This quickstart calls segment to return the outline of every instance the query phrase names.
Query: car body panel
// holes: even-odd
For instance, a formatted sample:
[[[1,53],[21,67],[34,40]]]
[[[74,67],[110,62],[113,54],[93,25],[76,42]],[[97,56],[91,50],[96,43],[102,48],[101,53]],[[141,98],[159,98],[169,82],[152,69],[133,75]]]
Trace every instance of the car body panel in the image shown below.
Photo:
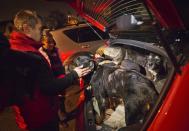
[[[89,51],[93,53],[101,46],[105,44],[106,40],[101,40],[91,41],[79,43],[76,42],[67,36],[64,32],[65,31],[66,31],[83,27],[87,27],[89,25],[83,24],[79,24],[81,25],[76,25],[68,26],[64,28],[58,29],[51,32],[56,42],[56,46],[58,47],[61,57],[62,61],[65,61],[68,57],[77,52],[84,51]],[[87,37],[89,36],[85,36],[83,37]],[[89,28],[90,30],[90,27]]]
[[[189,77],[189,64],[188,64],[183,67],[182,68],[182,74],[176,74],[176,75],[173,82],[172,83],[170,89],[159,110],[155,118],[152,123],[148,129],[148,131],[185,131],[189,130],[189,123],[188,125],[189,117],[189,108],[188,104],[189,104],[188,100],[189,92],[189,87],[188,83]]]

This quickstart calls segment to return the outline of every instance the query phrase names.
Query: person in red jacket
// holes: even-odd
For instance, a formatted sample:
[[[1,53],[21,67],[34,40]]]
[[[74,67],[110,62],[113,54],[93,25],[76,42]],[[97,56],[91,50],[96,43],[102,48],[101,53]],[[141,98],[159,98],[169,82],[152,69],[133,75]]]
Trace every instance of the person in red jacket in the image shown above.
[[[17,73],[12,70],[13,68],[9,68],[9,65],[11,65],[14,67],[14,61],[15,60],[9,59],[9,54],[14,55],[14,53],[10,52],[10,45],[8,40],[6,36],[1,33],[0,34],[0,73],[0,115],[0,130],[21,131],[26,131],[26,128],[27,126],[24,121],[22,115],[21,117],[20,112],[17,106],[13,105],[14,103],[13,95],[17,87],[15,86],[16,82],[15,81],[19,80],[14,78],[16,77],[14,76],[18,77]],[[12,64],[5,64],[7,60],[11,61],[13,62]],[[12,88],[14,85],[14,89]],[[14,58],[16,56],[15,54]]]
[[[41,40],[41,31],[42,25],[41,21],[39,17],[36,13],[29,10],[22,10],[16,14],[14,20],[14,24],[17,30],[16,32],[11,32],[9,42],[12,50],[18,51],[26,54],[30,58],[26,59],[19,59],[18,61],[22,63],[20,68],[18,65],[20,71],[23,76],[23,80],[21,84],[21,88],[17,92],[16,96],[19,98],[16,102],[25,121],[30,131],[58,131],[57,112],[57,107],[54,101],[54,96],[61,92],[70,85],[78,81],[78,78],[83,76],[89,73],[91,69],[87,68],[77,67],[71,72],[61,79],[56,79],[53,75],[53,73],[48,62],[38,50],[41,45],[39,41]]]

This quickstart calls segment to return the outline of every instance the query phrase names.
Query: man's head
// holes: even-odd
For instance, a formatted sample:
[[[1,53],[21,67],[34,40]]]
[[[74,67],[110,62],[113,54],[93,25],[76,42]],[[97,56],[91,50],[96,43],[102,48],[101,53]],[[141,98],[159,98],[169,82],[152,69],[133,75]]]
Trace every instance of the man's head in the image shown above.
[[[43,33],[42,38],[42,43],[44,48],[50,50],[54,49],[54,48],[56,44],[51,33],[49,32],[52,30],[48,29],[44,29],[42,35]]]
[[[29,10],[23,10],[19,11],[16,15],[14,19],[14,24],[17,30],[25,34],[29,37],[37,41],[40,41],[41,37],[41,33],[42,23],[39,17],[36,13],[37,12],[33,12]]]

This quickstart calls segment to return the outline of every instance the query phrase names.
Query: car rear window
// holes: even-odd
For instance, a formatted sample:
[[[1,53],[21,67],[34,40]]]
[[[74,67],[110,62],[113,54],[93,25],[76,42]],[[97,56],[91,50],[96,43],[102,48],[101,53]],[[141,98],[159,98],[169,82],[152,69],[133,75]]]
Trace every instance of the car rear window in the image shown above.
[[[151,30],[151,18],[148,12],[145,7],[143,2],[139,0],[83,0],[83,12],[85,12],[85,13],[96,21],[105,26],[108,30],[113,27],[116,26],[114,30],[128,31],[133,30],[142,31]]]
[[[63,33],[75,42],[79,43],[86,42],[101,40],[101,38],[94,32],[96,31],[103,39],[108,39],[109,37],[108,33],[106,33],[93,26],[92,28],[93,28],[92,30],[91,27],[83,27],[67,30],[63,32]],[[93,31],[94,28],[95,31]]]
[[[174,4],[176,7],[179,13],[179,16],[180,14],[186,28],[189,29],[189,21],[188,16],[189,18],[189,12],[188,14],[189,10],[188,5],[189,5],[189,1],[187,0],[183,0],[177,1],[179,0],[173,0]]]

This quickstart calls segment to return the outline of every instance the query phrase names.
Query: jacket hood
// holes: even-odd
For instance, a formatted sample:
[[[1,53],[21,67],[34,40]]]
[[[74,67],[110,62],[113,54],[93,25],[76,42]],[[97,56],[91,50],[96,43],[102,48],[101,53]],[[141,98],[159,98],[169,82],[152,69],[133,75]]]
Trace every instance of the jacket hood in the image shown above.
[[[43,45],[39,42],[38,42],[31,38],[20,32],[12,32],[10,36],[10,40],[9,40],[11,45],[11,49],[12,49],[20,51],[31,51],[38,52],[38,49]]]

